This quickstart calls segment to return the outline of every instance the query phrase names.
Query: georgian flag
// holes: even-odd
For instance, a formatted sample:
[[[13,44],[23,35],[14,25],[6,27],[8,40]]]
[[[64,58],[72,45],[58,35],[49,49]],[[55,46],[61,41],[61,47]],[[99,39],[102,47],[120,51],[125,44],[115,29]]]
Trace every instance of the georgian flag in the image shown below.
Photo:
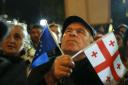
[[[99,77],[103,83],[105,83],[110,82],[114,80],[117,81],[122,77],[123,77],[123,76],[126,71],[126,69],[122,62],[120,58],[120,54],[119,54],[117,42],[115,37],[113,33],[109,33],[103,37],[99,40],[94,43],[90,46],[85,49],[84,48],[84,52],[87,57],[94,68]]]

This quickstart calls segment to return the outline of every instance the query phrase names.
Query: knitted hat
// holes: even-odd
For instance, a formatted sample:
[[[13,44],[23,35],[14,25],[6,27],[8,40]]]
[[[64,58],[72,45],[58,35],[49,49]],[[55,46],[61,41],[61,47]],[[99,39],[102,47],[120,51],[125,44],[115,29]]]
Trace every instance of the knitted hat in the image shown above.
[[[69,17],[65,19],[65,21],[63,25],[62,33],[63,35],[66,29],[70,24],[75,23],[75,22],[80,23],[85,26],[86,29],[88,29],[93,37],[95,36],[96,32],[92,26],[89,25],[91,24],[89,24],[80,17],[76,16],[69,16]]]

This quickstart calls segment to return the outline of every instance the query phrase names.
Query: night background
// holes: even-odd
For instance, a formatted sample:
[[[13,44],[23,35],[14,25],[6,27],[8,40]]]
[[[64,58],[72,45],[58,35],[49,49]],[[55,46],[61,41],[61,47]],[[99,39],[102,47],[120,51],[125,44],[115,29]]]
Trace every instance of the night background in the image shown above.
[[[62,0],[1,0],[0,5],[0,14],[7,14],[9,19],[15,18],[19,20],[19,21],[26,22],[28,24],[32,24],[38,22],[39,22],[40,19],[43,18],[47,19],[49,22],[49,23],[52,22],[56,22],[61,24],[63,22],[64,18],[64,1]]]
[[[117,27],[118,25],[123,23],[128,25],[128,0],[111,0],[111,19],[112,17],[114,27]]]
[[[31,24],[39,22],[40,19],[43,18],[47,19],[50,22],[48,23],[55,22],[61,24],[62,24],[65,17],[64,8],[64,0],[1,0],[0,3],[0,11],[1,9],[0,13],[1,15],[3,14],[7,14],[9,19],[15,18],[19,20],[20,21],[28,23],[26,24]],[[111,0],[111,17],[113,21],[113,25],[116,27],[119,24],[124,23],[128,25],[128,15],[127,11],[128,7],[128,0]]]

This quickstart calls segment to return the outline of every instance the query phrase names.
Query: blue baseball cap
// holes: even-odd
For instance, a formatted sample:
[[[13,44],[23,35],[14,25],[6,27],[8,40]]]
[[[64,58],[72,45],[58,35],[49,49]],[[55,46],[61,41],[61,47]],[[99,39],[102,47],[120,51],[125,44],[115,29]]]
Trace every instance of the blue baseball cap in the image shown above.
[[[80,17],[78,16],[68,16],[70,17],[66,18],[63,25],[62,33],[63,35],[67,27],[71,24],[76,22],[80,23],[85,26],[85,28],[89,30],[91,35],[94,37],[96,33],[96,32],[93,27]]]

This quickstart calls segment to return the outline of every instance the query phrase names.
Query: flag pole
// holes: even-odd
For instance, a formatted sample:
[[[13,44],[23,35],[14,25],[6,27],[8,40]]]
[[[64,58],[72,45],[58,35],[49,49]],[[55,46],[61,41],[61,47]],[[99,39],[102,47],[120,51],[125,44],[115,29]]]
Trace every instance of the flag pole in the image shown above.
[[[78,56],[78,55],[84,51],[84,49],[81,50],[76,53],[76,54],[71,57],[73,59]]]

